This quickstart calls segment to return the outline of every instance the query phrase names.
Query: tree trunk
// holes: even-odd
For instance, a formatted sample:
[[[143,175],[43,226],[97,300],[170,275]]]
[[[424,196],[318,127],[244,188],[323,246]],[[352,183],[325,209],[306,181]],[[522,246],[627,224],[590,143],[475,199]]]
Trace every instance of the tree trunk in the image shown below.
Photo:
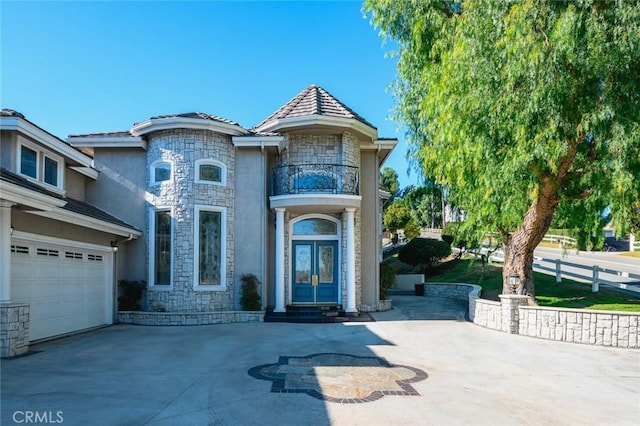
[[[503,294],[515,294],[535,297],[535,288],[532,271],[534,251],[543,238],[550,226],[554,212],[559,202],[555,189],[555,185],[549,179],[541,186],[539,198],[530,206],[520,227],[508,236],[503,246],[504,252],[503,285]],[[510,278],[517,276],[519,283],[516,287],[512,286]]]

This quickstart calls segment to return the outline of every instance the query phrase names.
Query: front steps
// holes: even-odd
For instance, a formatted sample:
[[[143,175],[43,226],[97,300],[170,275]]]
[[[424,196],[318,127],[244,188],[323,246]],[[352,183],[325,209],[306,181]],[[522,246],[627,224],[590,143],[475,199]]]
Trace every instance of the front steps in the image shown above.
[[[373,321],[372,317],[365,313],[347,313],[343,310],[341,305],[288,305],[285,313],[277,313],[270,309],[265,312],[264,322],[278,322],[301,323],[338,323],[354,321],[360,322],[365,321]]]

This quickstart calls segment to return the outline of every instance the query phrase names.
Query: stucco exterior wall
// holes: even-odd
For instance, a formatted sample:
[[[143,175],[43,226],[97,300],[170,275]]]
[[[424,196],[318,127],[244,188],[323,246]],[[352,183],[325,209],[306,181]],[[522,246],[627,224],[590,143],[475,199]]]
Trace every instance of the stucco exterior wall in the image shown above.
[[[0,155],[0,167],[4,168],[10,171],[15,172],[16,168],[15,163],[16,165],[15,151],[15,137],[13,133],[6,131],[0,132],[0,151],[3,155]]]
[[[146,200],[146,178],[147,174],[146,151],[142,149],[132,149],[95,148],[94,153],[94,161],[95,167],[100,173],[98,180],[87,180],[85,192],[87,202],[107,212],[140,230],[145,230],[148,204]],[[120,243],[120,249],[126,248],[126,256],[120,252],[118,256],[118,270],[123,273],[118,275],[118,279],[135,280],[148,280],[147,255],[148,245],[146,239],[142,238]]]
[[[235,221],[234,199],[235,179],[235,152],[229,136],[203,130],[177,129],[157,132],[150,136],[147,148],[147,200],[150,206],[149,211],[145,216],[149,217],[151,211],[157,207],[171,207],[173,222],[173,277],[171,289],[151,286],[147,292],[147,308],[152,309],[164,309],[168,311],[222,311],[233,310],[235,306],[235,241],[234,237]],[[211,290],[202,288],[194,289],[195,282],[194,257],[197,245],[194,239],[196,206],[209,206],[226,208],[226,258],[220,260],[226,264],[225,286],[211,286]],[[226,165],[226,185],[219,185],[195,182],[196,173],[195,162],[201,159],[214,159]],[[159,184],[152,184],[150,177],[152,166],[158,160],[172,162],[172,178]],[[149,223],[145,228],[149,235]]]
[[[66,196],[76,199],[76,200],[85,201],[85,190],[86,186],[85,183],[88,178],[75,171],[65,167],[64,185],[65,185]]]
[[[244,274],[253,274],[257,276],[262,286],[258,291],[265,297],[263,291],[267,281],[265,263],[265,247],[267,239],[266,231],[267,221],[266,207],[268,202],[266,178],[267,174],[265,153],[258,148],[240,149],[236,151],[236,168],[235,197],[240,206],[235,213],[235,222],[233,237],[236,243],[235,254],[236,278],[235,309],[240,309],[241,286],[240,277]]]
[[[24,212],[14,208],[12,211],[11,219],[14,230],[47,236],[99,245],[105,246],[109,246],[113,236],[108,234],[72,224],[55,220]]]
[[[379,201],[378,192],[378,159],[375,151],[362,151],[360,165],[360,192],[362,199],[360,212],[361,220],[360,236],[361,246],[361,270],[362,294],[360,310],[369,311],[378,310],[379,292],[379,251],[380,241],[378,233],[378,205]]]

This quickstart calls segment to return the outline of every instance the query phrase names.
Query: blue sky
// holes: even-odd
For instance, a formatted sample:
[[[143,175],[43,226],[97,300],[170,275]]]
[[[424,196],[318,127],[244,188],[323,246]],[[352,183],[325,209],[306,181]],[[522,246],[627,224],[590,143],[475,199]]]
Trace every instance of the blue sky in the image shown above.
[[[1,6],[1,107],[19,110],[31,121],[63,139],[70,134],[126,130],[133,124],[155,115],[199,111],[228,118],[246,127],[254,126],[310,84],[319,84],[376,126],[380,137],[397,137],[400,143],[385,165],[398,171],[401,187],[416,182],[416,172],[407,177],[404,136],[397,124],[389,119],[395,101],[388,87],[395,75],[395,61],[384,56],[393,48],[382,43],[377,31],[362,14],[360,1],[201,2],[24,2],[2,1]]]

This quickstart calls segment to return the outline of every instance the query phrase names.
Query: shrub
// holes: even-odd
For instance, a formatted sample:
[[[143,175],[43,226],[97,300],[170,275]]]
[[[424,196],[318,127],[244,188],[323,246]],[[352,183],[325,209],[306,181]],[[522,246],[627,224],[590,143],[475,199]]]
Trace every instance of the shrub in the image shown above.
[[[123,311],[137,311],[141,309],[141,302],[144,292],[146,289],[146,281],[138,281],[120,280],[119,285],[118,310]]]
[[[407,239],[412,239],[420,236],[420,228],[416,223],[415,221],[411,220],[404,225],[404,234]]]
[[[380,300],[387,300],[388,296],[387,292],[390,287],[392,287],[395,281],[396,269],[392,266],[386,263],[380,263]]]
[[[254,274],[245,274],[241,276],[242,285],[241,289],[242,295],[240,300],[243,310],[248,311],[257,311],[261,310],[261,297],[258,290],[260,282]]]
[[[398,256],[399,261],[420,267],[422,273],[426,273],[428,269],[432,268],[442,259],[451,254],[451,249],[448,244],[440,240],[425,238],[416,238],[400,249]]]

